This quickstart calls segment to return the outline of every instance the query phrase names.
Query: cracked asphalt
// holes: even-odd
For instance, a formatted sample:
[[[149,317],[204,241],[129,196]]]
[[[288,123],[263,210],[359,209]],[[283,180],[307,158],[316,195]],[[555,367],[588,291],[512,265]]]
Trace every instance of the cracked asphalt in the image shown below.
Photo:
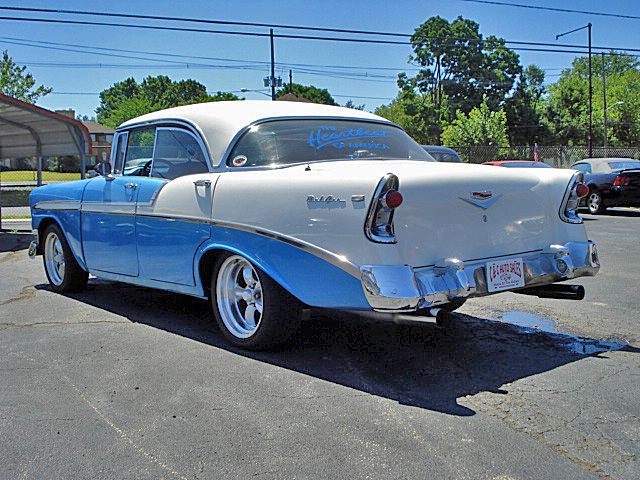
[[[208,305],[188,297],[92,279],[86,292],[65,296],[49,291],[41,262],[26,259],[27,235],[0,234],[0,479],[211,479],[377,478],[526,479],[640,478],[640,320],[638,315],[640,272],[640,214],[620,211],[608,216],[585,216],[590,237],[598,242],[603,267],[598,277],[577,280],[588,289],[584,302],[548,300],[508,293],[469,301],[443,330],[430,325],[403,325],[319,312],[306,322],[298,341],[284,351],[250,354],[227,346],[212,320]],[[533,312],[557,323],[558,334],[526,329],[498,321],[505,312]],[[598,353],[580,355],[569,347],[577,342],[603,346]]]

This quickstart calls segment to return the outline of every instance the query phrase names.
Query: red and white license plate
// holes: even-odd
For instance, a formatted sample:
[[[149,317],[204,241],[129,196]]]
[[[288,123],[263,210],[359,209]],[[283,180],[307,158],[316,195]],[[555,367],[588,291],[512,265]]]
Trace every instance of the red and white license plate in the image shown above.
[[[486,267],[486,275],[488,290],[490,292],[494,292],[522,287],[525,287],[525,282],[523,262],[522,258],[515,258],[491,262],[487,262]]]

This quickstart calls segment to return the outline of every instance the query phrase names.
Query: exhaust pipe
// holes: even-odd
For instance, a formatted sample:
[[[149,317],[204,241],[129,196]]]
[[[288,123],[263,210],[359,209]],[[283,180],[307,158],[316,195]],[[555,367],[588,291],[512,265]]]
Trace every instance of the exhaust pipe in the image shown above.
[[[584,300],[585,292],[584,286],[577,285],[551,284],[537,287],[532,287],[520,290],[514,291],[514,293],[536,296],[540,298],[547,298],[571,300]]]

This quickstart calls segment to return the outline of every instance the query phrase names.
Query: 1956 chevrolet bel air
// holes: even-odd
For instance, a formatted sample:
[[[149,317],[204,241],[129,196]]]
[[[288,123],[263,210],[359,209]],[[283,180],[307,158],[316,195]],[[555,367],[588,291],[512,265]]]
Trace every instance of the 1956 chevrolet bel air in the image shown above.
[[[484,166],[436,162],[398,126],[372,113],[307,103],[242,101],[192,105],[151,113],[129,121],[117,128],[109,164],[97,178],[40,187],[30,194],[34,238],[29,255],[43,255],[46,274],[53,290],[64,292],[84,288],[88,275],[210,299],[221,331],[232,343],[250,349],[266,348],[290,339],[305,307],[383,312],[416,312],[423,315],[456,309],[468,298],[509,290],[550,298],[579,299],[585,295],[582,286],[557,284],[568,279],[596,274],[600,266],[597,252],[576,212],[579,199],[588,192],[577,171],[557,169],[489,169]]]

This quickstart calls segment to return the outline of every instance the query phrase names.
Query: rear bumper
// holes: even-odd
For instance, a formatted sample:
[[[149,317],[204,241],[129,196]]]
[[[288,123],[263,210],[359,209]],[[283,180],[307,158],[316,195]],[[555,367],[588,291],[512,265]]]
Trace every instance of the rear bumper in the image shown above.
[[[485,268],[487,262],[502,258],[517,257],[523,259],[524,267],[525,287],[539,286],[583,276],[595,276],[600,267],[596,244],[592,241],[561,244],[554,244],[543,250],[475,261],[465,262],[455,259],[446,259],[435,266],[415,269],[410,266],[362,266],[360,270],[363,287],[367,300],[375,311],[388,312],[414,311],[423,308],[444,304],[456,299],[489,295],[487,287]]]

